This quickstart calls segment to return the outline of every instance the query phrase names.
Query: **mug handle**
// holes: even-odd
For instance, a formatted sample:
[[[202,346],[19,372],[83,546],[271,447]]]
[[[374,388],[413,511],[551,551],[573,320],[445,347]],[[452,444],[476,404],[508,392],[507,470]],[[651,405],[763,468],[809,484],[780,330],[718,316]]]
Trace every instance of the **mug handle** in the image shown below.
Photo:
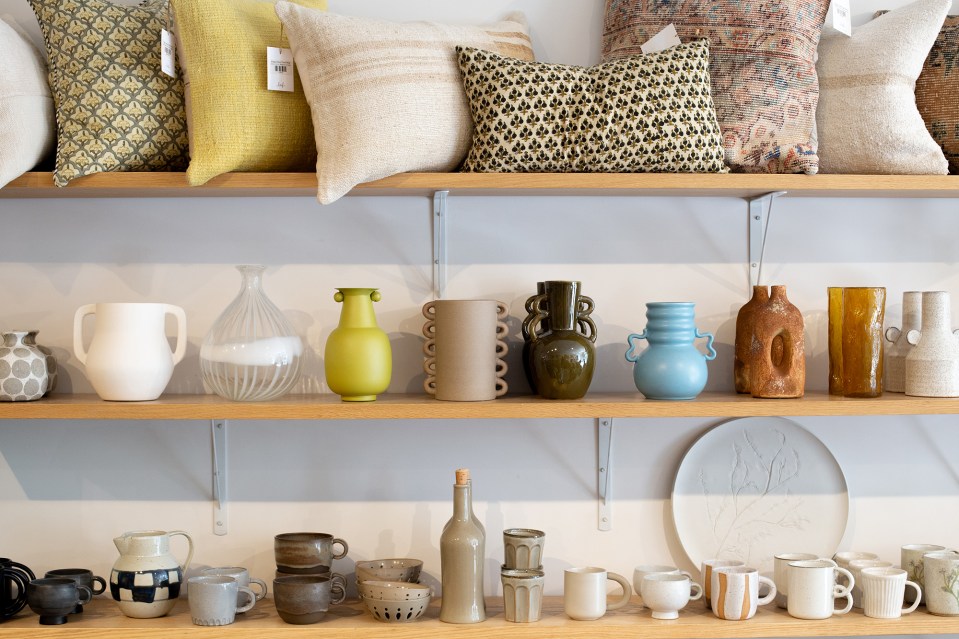
[[[333,552],[332,559],[342,559],[347,555],[348,551],[348,544],[343,540],[339,538],[333,538],[331,543],[331,547],[336,544],[340,544],[342,547],[342,552],[338,554]]]
[[[186,323],[186,317],[184,309],[180,307],[168,304],[163,304],[165,313],[172,315],[176,318],[177,322],[176,346],[173,352],[173,364],[175,365],[181,361],[185,355],[187,342]]]
[[[759,580],[759,584],[766,584],[769,588],[769,592],[763,597],[757,600],[757,606],[765,605],[771,603],[775,598],[777,591],[775,583],[770,579],[760,575]]]
[[[338,583],[331,583],[331,604],[340,604],[345,600],[346,596],[346,590]]]
[[[95,586],[91,588],[93,595],[97,595],[101,594],[105,591],[106,587],[106,582],[102,577],[98,576],[93,576],[92,582]],[[95,585],[100,585],[98,590]]]
[[[853,605],[853,598],[851,590],[850,590],[845,593],[837,598],[845,598],[847,601],[846,605],[841,609],[834,609],[833,614],[836,615],[846,614],[852,609]]]
[[[698,582],[690,581],[690,587],[691,593],[688,601],[694,601],[700,599],[703,595],[703,588]]]
[[[80,362],[85,365],[88,353],[83,348],[83,342],[82,329],[83,319],[85,316],[95,314],[96,308],[96,304],[88,304],[82,306],[76,311],[74,319],[74,353]]]
[[[268,588],[267,583],[263,580],[258,578],[250,577],[250,585],[256,584],[259,587],[260,591],[259,593],[254,593],[256,601],[262,600],[268,593]]]
[[[194,544],[191,536],[184,531],[178,531],[171,531],[167,533],[169,537],[177,536],[181,536],[185,537],[188,543],[188,552],[186,560],[181,566],[181,570],[185,574],[194,554]]]
[[[330,572],[330,576],[331,586],[339,585],[339,587],[345,591],[347,587],[347,581],[345,576],[339,573]]]
[[[248,601],[242,605],[237,605],[235,612],[238,613],[243,613],[252,609],[258,600],[258,598],[254,592],[249,587],[239,586],[237,589],[239,593],[245,593],[248,597]]]
[[[901,614],[908,614],[913,612],[917,609],[921,602],[922,596],[922,591],[919,585],[912,581],[907,580],[905,585],[914,589],[915,591],[915,599],[911,606],[905,607],[901,610]]]
[[[618,582],[623,587],[623,593],[620,599],[611,604],[607,605],[607,610],[615,610],[621,608],[629,603],[632,593],[632,586],[624,577],[616,573],[611,572],[607,572],[607,579]]]
[[[88,604],[92,601],[93,595],[91,588],[84,585],[77,585],[78,597],[77,603],[81,605]],[[83,598],[84,593],[87,597]]]
[[[842,598],[848,593],[850,593],[855,585],[855,579],[851,572],[839,566],[835,566],[834,569],[836,572],[836,585],[834,589],[834,598]],[[838,583],[840,575],[845,576],[847,583],[846,587]]]

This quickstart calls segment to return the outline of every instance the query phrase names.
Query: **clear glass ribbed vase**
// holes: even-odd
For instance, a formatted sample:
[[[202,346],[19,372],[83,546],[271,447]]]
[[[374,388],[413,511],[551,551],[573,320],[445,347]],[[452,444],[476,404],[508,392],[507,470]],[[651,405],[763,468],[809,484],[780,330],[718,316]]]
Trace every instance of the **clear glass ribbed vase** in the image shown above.
[[[203,381],[210,390],[225,398],[240,401],[262,401],[277,398],[288,392],[298,380],[303,344],[292,325],[276,305],[269,300],[262,289],[262,275],[265,267],[261,265],[239,265],[238,269],[242,277],[240,292],[218,318],[206,336],[200,348],[200,365]]]

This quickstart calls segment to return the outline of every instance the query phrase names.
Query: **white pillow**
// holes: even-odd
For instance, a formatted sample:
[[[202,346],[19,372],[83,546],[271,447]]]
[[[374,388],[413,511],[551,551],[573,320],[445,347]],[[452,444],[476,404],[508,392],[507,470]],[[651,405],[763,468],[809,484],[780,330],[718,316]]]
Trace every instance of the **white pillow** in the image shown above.
[[[821,173],[872,174],[947,174],[948,164],[941,149],[928,132],[916,106],[915,83],[951,6],[951,0],[919,0],[909,5],[891,11],[854,30],[852,37],[841,35],[823,37],[820,43],[817,67],[820,85],[819,102],[816,115]]]
[[[12,17],[4,15],[0,17],[0,58],[3,62],[3,70],[0,74],[0,187],[33,168],[52,152],[55,142],[55,121],[53,101],[47,79],[47,68],[42,55],[30,41],[28,36],[17,26]]]
[[[281,1],[275,9],[286,31],[311,112],[317,148],[318,200],[325,204],[335,201],[357,184],[408,171],[450,171],[456,169],[468,153],[472,134],[472,120],[456,58],[455,46],[460,45],[489,50],[514,58],[532,60],[533,56],[526,21],[519,13],[489,27],[455,26],[432,23],[396,23],[336,15]]]

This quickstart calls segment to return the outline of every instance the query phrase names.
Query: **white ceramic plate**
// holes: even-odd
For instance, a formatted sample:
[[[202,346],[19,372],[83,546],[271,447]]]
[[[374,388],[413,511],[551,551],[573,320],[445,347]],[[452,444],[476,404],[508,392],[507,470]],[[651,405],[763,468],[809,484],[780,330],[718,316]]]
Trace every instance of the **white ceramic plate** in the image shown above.
[[[765,573],[772,573],[774,555],[787,552],[815,553],[822,557],[831,557],[839,547],[848,522],[849,500],[845,478],[836,460],[822,442],[795,422],[779,417],[752,417],[728,421],[706,432],[689,450],[680,464],[672,492],[672,511],[679,539],[692,563],[698,568],[702,560],[710,558],[737,558]]]

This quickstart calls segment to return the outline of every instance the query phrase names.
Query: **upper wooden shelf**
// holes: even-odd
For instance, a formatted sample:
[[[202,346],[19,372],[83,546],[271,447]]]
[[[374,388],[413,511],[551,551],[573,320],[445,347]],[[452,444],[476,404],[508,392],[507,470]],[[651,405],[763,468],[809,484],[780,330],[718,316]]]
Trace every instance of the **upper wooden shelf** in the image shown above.
[[[573,621],[564,614],[561,597],[545,597],[541,621],[533,623],[509,623],[503,618],[501,597],[488,599],[487,621],[472,625],[449,624],[438,621],[439,602],[434,600],[421,619],[408,623],[386,623],[375,620],[362,603],[351,603],[333,606],[323,621],[312,625],[288,625],[279,618],[270,599],[262,601],[251,611],[238,616],[234,624],[218,627],[202,627],[191,624],[187,602],[179,602],[171,615],[155,619],[133,619],[122,616],[113,601],[101,596],[85,607],[82,615],[71,615],[66,626],[41,626],[32,612],[26,610],[0,626],[0,639],[57,639],[62,637],[100,639],[168,639],[172,637],[221,637],[225,639],[251,639],[299,637],[326,639],[410,639],[466,637],[474,639],[541,639],[545,637],[560,637],[564,639],[656,639],[714,639],[768,637],[856,636],[940,634],[956,633],[956,617],[936,617],[921,610],[898,619],[886,620],[868,618],[859,610],[825,620],[809,621],[792,618],[784,611],[771,606],[762,607],[752,619],[740,622],[719,620],[698,601],[691,602],[676,621],[653,620],[648,610],[639,609],[636,601],[595,621]]]
[[[884,197],[959,198],[959,176],[785,175],[753,174],[618,174],[583,173],[555,174],[404,173],[357,186],[350,195],[429,195],[442,189],[465,195],[632,195],[686,197],[727,197],[748,198],[776,191],[786,191],[791,196],[828,197]],[[28,172],[0,189],[0,198],[157,197],[316,196],[316,176],[312,173],[233,173],[222,175],[199,187],[189,187],[184,173],[102,173],[76,179],[68,187],[56,188],[49,172]]]
[[[483,402],[457,402],[439,401],[425,395],[382,395],[375,402],[342,402],[337,395],[295,395],[268,402],[233,402],[214,395],[167,395],[151,402],[107,402],[94,395],[57,395],[34,402],[0,403],[0,419],[62,419],[187,420],[191,419],[278,420],[425,419],[630,418],[709,417],[959,414],[959,398],[919,398],[890,393],[874,399],[850,399],[821,393],[809,393],[802,399],[759,399],[727,393],[704,393],[694,401],[666,401],[646,400],[638,393],[593,393],[580,400],[547,400],[531,396],[514,396]]]

